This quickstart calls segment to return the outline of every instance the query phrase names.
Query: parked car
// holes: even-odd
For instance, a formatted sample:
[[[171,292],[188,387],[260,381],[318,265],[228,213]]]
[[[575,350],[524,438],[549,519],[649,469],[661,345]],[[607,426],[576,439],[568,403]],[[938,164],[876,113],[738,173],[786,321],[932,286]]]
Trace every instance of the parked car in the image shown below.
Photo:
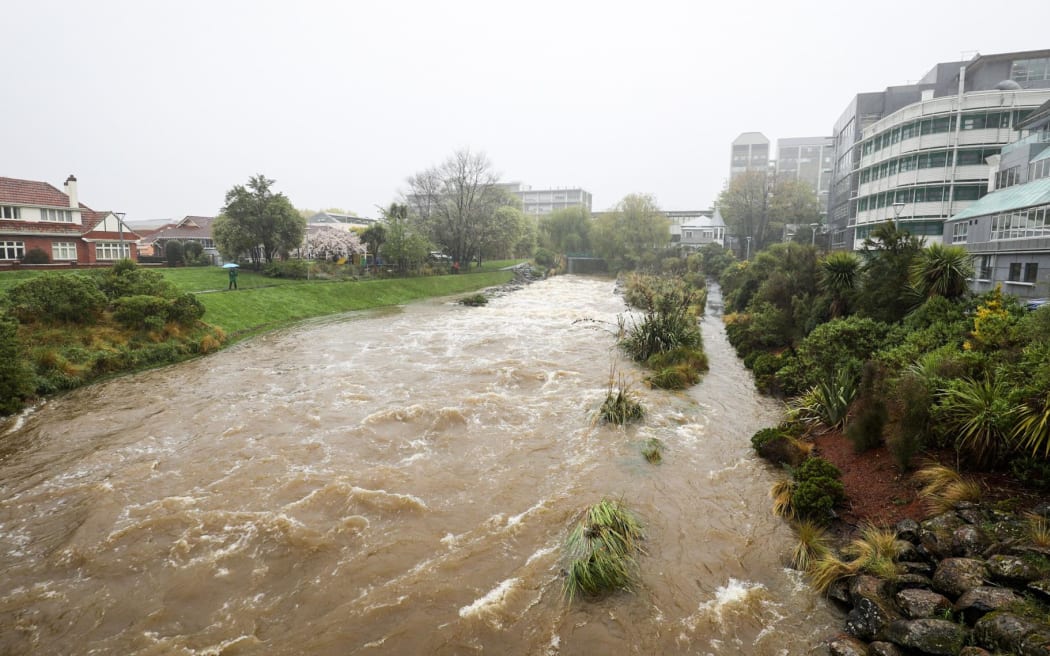
[[[445,263],[450,262],[452,258],[448,255],[439,251],[433,251],[428,254],[428,259],[433,262],[440,262]]]
[[[1047,304],[1050,300],[1046,298],[1037,298],[1035,299],[1028,299],[1025,303],[1026,310],[1033,311]]]

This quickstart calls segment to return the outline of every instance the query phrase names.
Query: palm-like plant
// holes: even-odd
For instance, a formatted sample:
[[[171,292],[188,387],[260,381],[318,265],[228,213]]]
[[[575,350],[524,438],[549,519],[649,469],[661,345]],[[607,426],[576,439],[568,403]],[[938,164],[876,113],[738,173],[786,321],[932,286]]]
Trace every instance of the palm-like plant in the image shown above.
[[[568,553],[568,575],[565,582],[565,595],[570,602],[578,595],[596,596],[620,589],[632,589],[635,580],[637,565],[636,557],[645,552],[640,542],[645,538],[643,528],[635,516],[619,501],[603,499],[585,511],[566,541],[566,549]]]
[[[951,300],[961,298],[968,290],[967,281],[973,274],[972,256],[961,246],[948,246],[935,243],[928,246],[919,253],[911,265],[910,274],[911,285],[922,298],[941,296]]]
[[[831,428],[840,428],[844,425],[850,405],[856,396],[857,388],[857,378],[848,367],[843,367],[833,376],[828,376],[789,404],[789,416],[805,422],[820,422]]]
[[[1050,457],[1050,392],[1045,398],[1033,404],[1029,403],[1023,403],[1015,408],[1017,423],[1012,435],[1022,449],[1030,449],[1033,456],[1037,456],[1039,451],[1043,450],[1043,458]]]
[[[849,252],[836,252],[828,255],[820,264],[820,285],[823,291],[832,297],[831,312],[832,317],[839,317],[847,312],[850,296],[856,288],[859,279],[861,263],[857,256]]]
[[[980,468],[986,468],[995,462],[1005,447],[1012,427],[1016,408],[1009,404],[1007,387],[1002,381],[980,380],[965,378],[957,381],[949,387],[938,392],[943,417],[949,428],[957,433],[956,444],[957,451],[973,458],[975,465]]]

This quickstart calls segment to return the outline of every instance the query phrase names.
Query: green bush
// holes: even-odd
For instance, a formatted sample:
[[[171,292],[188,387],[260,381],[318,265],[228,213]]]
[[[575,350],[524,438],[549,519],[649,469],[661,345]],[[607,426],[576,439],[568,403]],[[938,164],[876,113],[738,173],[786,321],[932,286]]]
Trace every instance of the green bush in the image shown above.
[[[209,264],[208,258],[204,254],[204,249],[200,242],[196,241],[186,241],[183,245],[185,262],[190,265],[199,266]]]
[[[275,261],[267,264],[263,270],[263,275],[268,277],[290,279],[307,279],[309,270],[308,263],[302,260],[287,260],[285,261]]]
[[[120,297],[113,302],[113,319],[124,327],[137,330],[159,330],[165,326],[173,304],[171,300],[156,296],[142,295]]]
[[[482,293],[478,293],[469,296],[463,297],[458,300],[459,304],[471,307],[477,307],[486,305],[488,302],[488,297]]]
[[[933,398],[929,390],[921,378],[912,372],[907,372],[898,378],[891,393],[891,399],[894,406],[893,419],[889,425],[887,445],[897,465],[903,470],[909,469],[912,458],[923,448],[930,421],[930,415]]]
[[[549,268],[554,267],[557,261],[557,256],[551,251],[545,248],[538,248],[535,252],[533,258],[536,263],[544,267]]]
[[[757,454],[764,459],[776,465],[782,465],[797,466],[805,460],[806,455],[798,446],[790,432],[783,425],[775,427],[769,427],[761,429],[752,436],[751,443]]]
[[[194,294],[184,293],[173,299],[168,310],[168,320],[173,321],[181,325],[190,326],[203,317],[205,312],[205,307]]]
[[[180,293],[174,285],[165,279],[163,274],[158,271],[147,269],[140,267],[130,260],[123,260],[101,274],[97,279],[98,286],[110,300],[128,296],[149,295],[170,298],[176,297]]]
[[[8,292],[8,300],[11,314],[24,324],[35,322],[53,323],[60,322],[91,324],[98,320],[106,306],[106,298],[92,279],[79,274],[48,273],[41,276],[27,280],[11,288]]]
[[[51,260],[47,252],[38,247],[27,250],[21,260],[22,263],[27,264],[48,264]]]
[[[851,442],[855,451],[859,453],[877,448],[883,444],[883,431],[888,419],[888,412],[885,400],[885,383],[878,367],[873,361],[867,361],[863,368],[852,419],[846,427],[846,436]]]
[[[791,507],[796,516],[822,521],[827,519],[835,506],[845,500],[844,487],[840,481],[841,473],[834,465],[820,457],[812,457],[805,460],[794,472],[795,484],[791,492]]]
[[[845,369],[849,369],[851,377],[858,378],[863,363],[884,346],[886,338],[890,330],[890,325],[859,317],[850,317],[845,319],[836,319],[816,327],[798,346],[794,360],[787,362],[778,374],[778,382],[787,394],[796,394],[811,387]]]
[[[172,240],[165,243],[165,256],[168,266],[174,267],[184,263],[185,259],[183,244],[176,240]]]
[[[17,333],[18,325],[15,319],[4,313],[0,313],[0,414],[10,414],[18,411],[22,408],[24,400],[32,394],[34,388],[32,371],[23,358]]]
[[[836,479],[841,478],[841,472],[831,463],[825,459],[818,457],[812,457],[806,459],[794,473],[794,478],[798,481],[824,477]]]

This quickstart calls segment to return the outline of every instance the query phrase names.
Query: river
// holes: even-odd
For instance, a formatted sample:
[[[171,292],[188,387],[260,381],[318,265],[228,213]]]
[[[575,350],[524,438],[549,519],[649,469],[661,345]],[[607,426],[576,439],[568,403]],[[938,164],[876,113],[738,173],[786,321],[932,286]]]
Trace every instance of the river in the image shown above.
[[[644,389],[640,370],[617,353],[612,332],[624,307],[610,280],[567,276],[542,281],[473,309],[438,300],[313,322],[253,339],[206,358],[97,384],[56,398],[0,426],[0,654],[321,654],[824,654],[819,642],[838,628],[834,611],[783,563],[793,544],[792,530],[770,513],[768,491],[776,476],[749,448],[751,433],[778,420],[779,405],[759,395],[723,335],[717,288],[701,325],[712,371],[684,394]],[[578,513],[603,497],[620,498],[641,518],[648,534],[638,590],[595,601],[563,601],[561,545]],[[615,369],[631,380],[649,415],[642,424],[625,430],[592,422]],[[649,465],[639,450],[653,436],[666,444],[662,465]]]

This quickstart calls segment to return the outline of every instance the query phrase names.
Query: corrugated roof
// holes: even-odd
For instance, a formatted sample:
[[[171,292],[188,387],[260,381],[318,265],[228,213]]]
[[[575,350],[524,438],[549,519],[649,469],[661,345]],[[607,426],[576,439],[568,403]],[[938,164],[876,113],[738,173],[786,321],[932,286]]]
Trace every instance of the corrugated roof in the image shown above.
[[[1050,159],[1050,148],[1046,148],[1043,152],[1031,159],[1030,162],[1035,162]]]
[[[1037,205],[1050,204],[1050,178],[1042,179],[996,191],[985,196],[972,205],[953,216],[950,220],[966,219],[978,216],[990,215]]]

